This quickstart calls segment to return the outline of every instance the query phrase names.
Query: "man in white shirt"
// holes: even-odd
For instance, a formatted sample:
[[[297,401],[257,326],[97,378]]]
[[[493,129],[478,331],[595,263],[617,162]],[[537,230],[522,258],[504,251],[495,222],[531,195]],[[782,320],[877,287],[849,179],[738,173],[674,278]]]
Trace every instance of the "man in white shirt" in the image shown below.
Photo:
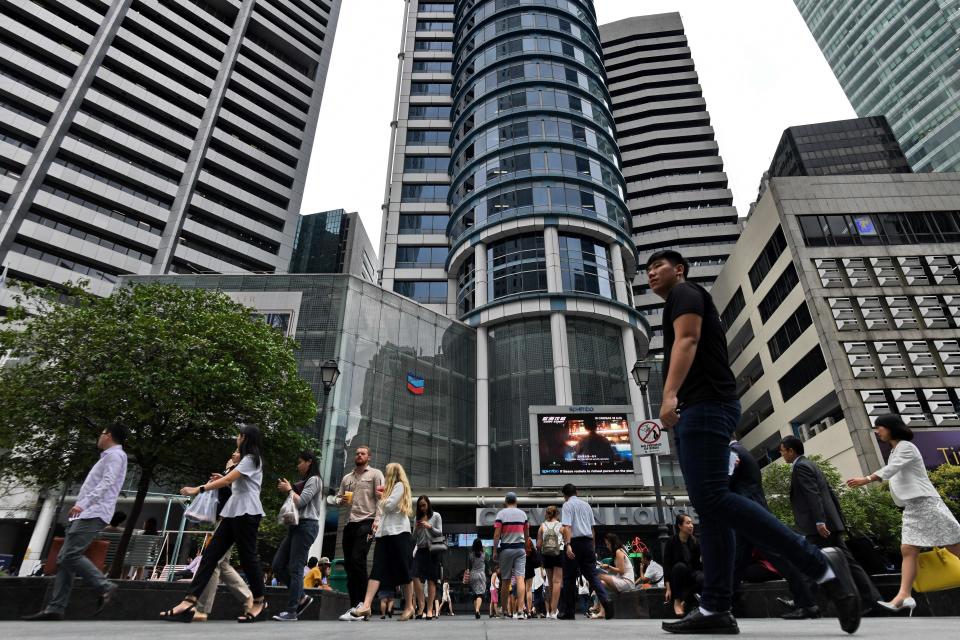
[[[641,558],[641,577],[636,584],[649,585],[650,587],[661,588],[664,586],[663,573],[663,568],[660,564],[653,560],[649,553],[645,553]]]
[[[117,498],[124,482],[127,468],[127,456],[122,448],[127,436],[127,428],[121,425],[114,425],[105,428],[99,436],[97,445],[101,452],[98,462],[92,467],[82,485],[76,503],[70,510],[68,516],[70,521],[58,559],[59,566],[54,583],[52,597],[46,607],[37,613],[23,618],[31,621],[42,620],[46,621],[63,620],[70,599],[74,575],[79,575],[82,581],[95,588],[100,594],[96,616],[115,596],[119,586],[106,579],[102,573],[84,554],[97,535],[113,517]]]
[[[593,512],[588,503],[578,498],[576,486],[567,483],[562,490],[565,501],[561,513],[562,532],[564,537],[565,555],[563,571],[563,596],[566,611],[557,618],[563,620],[575,620],[575,605],[574,598],[576,579],[578,575],[584,576],[596,594],[606,614],[606,619],[612,619],[614,615],[614,607],[598,574],[594,532],[595,520]]]

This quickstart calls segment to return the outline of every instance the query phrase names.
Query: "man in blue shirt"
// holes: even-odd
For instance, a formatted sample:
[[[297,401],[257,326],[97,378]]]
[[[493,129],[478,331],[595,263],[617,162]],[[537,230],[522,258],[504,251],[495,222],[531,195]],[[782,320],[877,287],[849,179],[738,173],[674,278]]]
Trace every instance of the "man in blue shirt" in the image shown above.
[[[577,591],[576,581],[579,575],[583,576],[593,589],[605,611],[606,619],[614,619],[614,607],[598,574],[594,532],[595,518],[590,505],[578,497],[576,486],[568,483],[561,489],[565,500],[561,514],[562,531],[564,538],[566,556],[564,560],[562,594],[565,610],[558,618],[562,620],[575,620],[575,606]]]
[[[127,427],[117,424],[105,428],[99,436],[97,444],[101,452],[98,462],[90,469],[80,491],[76,502],[67,515],[70,521],[58,559],[58,567],[51,599],[45,608],[38,613],[22,618],[26,620],[62,620],[70,599],[74,575],[79,575],[83,581],[97,590],[100,594],[97,615],[115,596],[119,586],[105,578],[101,572],[84,554],[97,535],[113,517],[116,501],[124,482],[127,468],[127,457],[122,447],[127,435]]]

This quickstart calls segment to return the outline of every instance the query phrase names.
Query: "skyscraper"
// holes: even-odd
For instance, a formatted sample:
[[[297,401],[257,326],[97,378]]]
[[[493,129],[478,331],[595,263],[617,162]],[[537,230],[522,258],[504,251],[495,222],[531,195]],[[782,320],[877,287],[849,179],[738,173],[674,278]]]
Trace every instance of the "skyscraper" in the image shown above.
[[[630,213],[630,228],[641,264],[653,251],[668,248],[680,251],[691,263],[690,279],[710,289],[739,235],[740,228],[706,104],[679,13],[670,13],[632,18],[600,26],[603,53],[626,186],[626,200]],[[650,350],[653,355],[662,351],[662,300],[650,291],[641,267],[633,283],[635,307],[649,320],[652,332]]]
[[[960,13],[955,2],[944,0],[793,0],[855,110],[859,116],[885,115],[915,172],[960,171],[960,46]]]
[[[359,215],[355,212],[349,213],[341,209],[300,216],[297,226],[289,272],[313,274],[330,273],[346,273],[358,276],[372,283],[378,282],[379,261]]]
[[[45,3],[26,0],[0,5],[0,259],[9,277],[47,284],[89,278],[92,292],[106,296],[120,274],[224,272],[285,270],[288,264],[341,0],[115,0],[53,0]],[[0,290],[0,308],[8,306],[6,290]]]
[[[638,267],[624,199],[625,193],[594,9],[590,1],[430,3],[408,0],[400,62],[398,98],[382,240],[382,285],[477,328],[477,486],[530,486],[529,405],[643,405],[637,387],[628,383],[630,367],[646,349],[647,327],[633,307],[629,285]]]

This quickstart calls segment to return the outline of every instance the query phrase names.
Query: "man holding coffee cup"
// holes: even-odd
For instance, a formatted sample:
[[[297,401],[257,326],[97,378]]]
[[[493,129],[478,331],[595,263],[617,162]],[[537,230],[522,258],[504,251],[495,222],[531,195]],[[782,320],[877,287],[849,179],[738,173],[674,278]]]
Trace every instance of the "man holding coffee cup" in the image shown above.
[[[348,522],[343,531],[342,544],[350,603],[362,602],[365,598],[368,577],[367,568],[367,557],[373,535],[373,525],[379,498],[378,491],[382,491],[385,481],[383,473],[379,470],[369,466],[370,450],[366,445],[355,448],[355,469],[343,477],[336,498],[337,505],[348,505],[350,510]]]

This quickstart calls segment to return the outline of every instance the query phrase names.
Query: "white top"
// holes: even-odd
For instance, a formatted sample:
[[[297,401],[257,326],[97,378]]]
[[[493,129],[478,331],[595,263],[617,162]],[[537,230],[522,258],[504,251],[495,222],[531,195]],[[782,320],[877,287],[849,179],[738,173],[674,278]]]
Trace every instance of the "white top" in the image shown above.
[[[258,462],[252,454],[245,455],[234,469],[240,473],[240,477],[231,484],[232,493],[220,512],[220,517],[229,518],[245,515],[264,515],[260,497],[263,473],[263,464],[262,459]]]
[[[619,576],[624,579],[629,580],[632,584],[635,580],[635,576],[634,569],[632,561],[628,555],[623,551],[625,558],[625,564],[624,562],[625,569],[624,573]],[[616,566],[616,553],[615,551],[614,560],[614,566]]]
[[[652,587],[664,587],[663,573],[664,575],[663,567],[655,561],[651,560],[644,573],[644,577],[648,579]]]
[[[920,452],[912,442],[906,441],[901,441],[894,447],[889,456],[887,465],[874,474],[882,479],[889,481],[889,486],[894,502],[899,506],[904,506],[905,501],[920,497],[939,497],[939,494],[930,481]]]
[[[595,524],[595,518],[591,507],[584,501],[575,495],[568,498],[563,505],[561,512],[561,524],[571,527],[571,538],[588,537],[593,537],[593,528]]]
[[[398,509],[404,488],[402,483],[397,482],[387,499],[379,503],[378,510],[378,518],[379,522],[375,537],[379,538],[411,532],[410,519]]]

